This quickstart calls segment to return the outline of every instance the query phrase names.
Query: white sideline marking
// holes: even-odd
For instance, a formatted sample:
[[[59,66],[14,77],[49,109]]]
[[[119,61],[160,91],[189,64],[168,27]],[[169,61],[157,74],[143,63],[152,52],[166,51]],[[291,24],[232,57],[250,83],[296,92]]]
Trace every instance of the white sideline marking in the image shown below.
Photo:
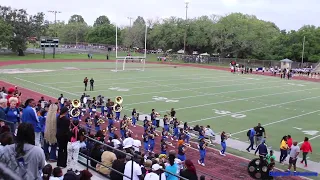
[[[175,76],[177,75],[172,73],[168,76],[151,76],[145,77],[125,78],[117,78],[117,80],[131,80],[144,79],[161,78],[169,78],[173,76]],[[80,81],[68,81],[66,82],[62,82],[48,83],[45,84],[53,84],[55,85],[58,84],[63,84],[76,83]],[[99,80],[95,80],[96,82],[103,81],[101,82],[107,81],[111,81],[116,79],[114,78],[109,79],[111,78],[107,79]],[[195,74],[195,76],[208,76],[211,74]],[[190,77],[190,74],[186,75],[181,75],[178,77]],[[226,75],[225,73],[221,74],[222,75]],[[71,75],[75,75],[77,74],[73,74]],[[214,75],[218,75],[220,74],[216,74]],[[97,73],[98,72],[94,73],[97,74]]]
[[[320,137],[320,133],[319,135],[309,138],[309,141],[313,139],[317,139],[316,138]],[[302,144],[304,141],[300,142],[299,141],[298,145]]]
[[[263,126],[267,126],[275,124],[286,121],[292,119],[293,119],[307,115],[315,113],[320,112],[320,110],[315,110],[317,111],[314,111],[306,113],[291,117],[283,119],[269,123],[261,125]],[[244,130],[237,132],[231,134],[234,135],[242,133],[247,131],[250,129],[245,129],[247,130]],[[320,135],[317,136],[316,135],[313,139],[317,137],[320,136]],[[310,137],[309,141],[311,139]],[[318,97],[320,97],[319,95]]]
[[[201,81],[191,82],[181,83],[177,83],[165,85],[155,83],[153,83],[158,81],[139,81],[142,82],[155,84],[151,86],[145,86],[129,87],[125,87],[123,88],[132,89],[138,89],[150,87],[163,86],[172,86],[188,84],[206,83],[225,82],[234,81],[236,81],[237,80],[227,80],[211,81]],[[124,85],[133,83],[134,82],[128,83],[122,82],[124,83],[120,83],[110,84],[108,83],[107,85],[110,85],[120,84]],[[84,87],[83,85],[81,86],[71,86],[63,87],[64,89],[76,87]],[[179,81],[187,81],[190,79],[186,78],[186,80],[179,79],[181,80]],[[161,80],[164,81],[171,81],[172,79],[168,80]],[[105,84],[102,85],[99,86],[107,86],[105,85],[107,84]],[[237,81],[240,81],[239,78]],[[135,83],[139,83],[139,82],[135,82]],[[179,80],[178,78],[177,80]]]
[[[13,78],[20,80],[21,81],[22,81],[33,84],[39,86],[47,88],[54,90],[58,92],[61,92],[75,96],[79,96],[80,98],[80,94],[77,94],[66,91],[56,88],[44,85],[30,81],[26,80],[16,77]]]
[[[314,88],[305,90],[289,91],[280,93],[276,93],[264,95],[251,97],[238,99],[234,100],[225,101],[213,103],[204,104],[193,106],[186,107],[182,108],[177,108],[174,110],[180,110],[193,108],[206,106],[211,105],[226,103],[231,102],[243,100],[255,98],[266,97],[276,95],[278,95],[290,93],[298,92],[311,90],[320,89],[320,88]],[[204,120],[203,119],[199,120],[189,122],[189,123],[196,122]],[[158,111],[159,113],[162,112],[166,112],[169,110],[164,110],[166,111]],[[285,104],[287,103],[285,103],[281,103],[279,104],[276,105]],[[273,106],[277,106],[275,105],[270,105]],[[209,119],[211,118],[207,118],[205,119]],[[241,112],[236,112],[239,113]],[[319,95],[318,97],[320,97]]]
[[[279,87],[283,87],[283,85],[281,86],[275,86],[259,88],[254,88],[239,90],[232,91],[228,91],[216,93],[205,93],[197,95],[192,96],[188,96],[176,98],[169,98],[172,100],[178,100],[190,98],[206,96],[212,96],[220,94],[232,93],[237,92],[248,91],[262,89],[266,89]],[[149,103],[156,102],[153,100],[150,101],[140,102],[128,104],[126,105],[133,105]],[[239,100],[236,98],[234,98],[234,100]],[[219,97],[223,97],[225,96],[221,96]],[[164,111],[162,112],[167,112],[165,111]]]

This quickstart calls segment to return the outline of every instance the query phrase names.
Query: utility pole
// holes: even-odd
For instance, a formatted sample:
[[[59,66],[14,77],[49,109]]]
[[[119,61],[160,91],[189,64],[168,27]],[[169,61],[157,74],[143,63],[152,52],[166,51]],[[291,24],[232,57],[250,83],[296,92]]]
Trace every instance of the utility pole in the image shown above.
[[[131,41],[129,49],[129,54],[130,54],[133,43],[132,40],[133,39],[132,34],[132,22],[133,18],[131,17],[127,17],[128,20],[129,18],[130,24],[130,30],[129,28],[130,33],[130,37]]]
[[[185,3],[185,18],[186,24],[184,38],[184,54],[186,54],[186,45],[187,31],[187,26],[188,14],[188,10],[189,0],[186,0]]]
[[[305,45],[305,35],[303,39],[303,43],[302,56],[302,61],[300,62],[302,62],[301,66],[303,66],[304,61],[304,57]]]
[[[55,20],[54,18],[55,30],[55,37],[57,37],[57,26],[56,28],[57,17],[56,19],[57,14],[60,14],[62,12],[58,11],[53,11],[49,10],[51,11],[47,11],[54,14]],[[53,58],[55,58],[55,46],[53,49]]]

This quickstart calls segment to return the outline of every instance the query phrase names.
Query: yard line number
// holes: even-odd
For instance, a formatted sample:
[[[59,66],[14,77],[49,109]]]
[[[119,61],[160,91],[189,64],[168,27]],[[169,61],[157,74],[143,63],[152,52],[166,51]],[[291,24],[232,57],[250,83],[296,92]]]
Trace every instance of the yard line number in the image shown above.
[[[156,101],[160,101],[170,103],[174,103],[179,102],[179,100],[175,100],[164,97],[157,96],[153,96],[152,99]]]
[[[117,91],[122,92],[129,91],[129,89],[122,88],[118,87],[110,87],[109,90]]]
[[[234,118],[244,118],[247,116],[243,114],[241,114],[233,113],[229,111],[220,110],[214,109],[211,110],[215,111],[216,114],[223,115],[229,115]]]

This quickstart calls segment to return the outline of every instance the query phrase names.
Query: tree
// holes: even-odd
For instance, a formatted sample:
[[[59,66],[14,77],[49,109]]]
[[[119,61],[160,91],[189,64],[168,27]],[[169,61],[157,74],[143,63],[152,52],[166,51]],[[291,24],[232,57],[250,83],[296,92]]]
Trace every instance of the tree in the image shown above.
[[[90,43],[97,43],[111,45],[117,44],[115,42],[115,32],[116,30],[114,25],[110,24],[102,24],[104,25],[100,25],[93,28],[89,31],[86,37],[86,41]]]
[[[144,47],[145,40],[145,36],[146,24],[143,18],[143,17],[138,16],[136,20],[133,23],[132,27],[127,27],[123,29],[123,42],[126,47],[131,47],[131,48],[135,47],[142,48]]]
[[[74,14],[76,15],[72,15],[69,20],[68,22],[69,24],[72,23],[85,23],[84,18],[80,15]]]
[[[13,35],[12,33],[12,29],[11,25],[7,24],[4,20],[0,18],[0,48],[5,47],[7,48],[10,43],[10,39],[11,40]]]
[[[106,25],[110,24],[110,21],[107,16],[103,15],[104,16],[99,16],[95,21],[93,26],[95,27],[98,26],[102,25]]]
[[[85,42],[85,38],[89,28],[86,23],[67,23],[63,28],[59,30],[58,34],[61,41],[62,42],[68,43],[72,43]]]

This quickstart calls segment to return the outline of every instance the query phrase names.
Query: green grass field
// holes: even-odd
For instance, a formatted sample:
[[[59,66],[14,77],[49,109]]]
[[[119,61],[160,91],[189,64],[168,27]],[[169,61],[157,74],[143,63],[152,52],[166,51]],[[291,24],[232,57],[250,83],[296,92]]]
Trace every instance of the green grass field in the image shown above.
[[[154,107],[161,115],[167,113],[172,107],[176,109],[178,118],[183,121],[187,121],[190,125],[210,125],[215,132],[225,131],[233,134],[233,138],[243,141],[247,140],[246,133],[248,128],[255,127],[259,121],[266,128],[268,139],[268,145],[278,150],[280,141],[283,135],[290,134],[294,140],[301,142],[305,136],[309,137],[314,150],[309,159],[318,162],[320,161],[320,145],[319,136],[320,126],[319,122],[320,114],[318,103],[320,99],[320,84],[311,82],[290,80],[290,81],[272,77],[251,75],[239,75],[224,71],[185,67],[174,68],[168,65],[146,64],[146,71],[134,71],[112,72],[111,69],[115,67],[115,63],[96,62],[92,63],[71,63],[46,63],[14,65],[1,67],[0,71],[4,72],[4,69],[12,69],[53,70],[50,72],[14,74],[1,74],[1,79],[35,91],[55,97],[62,93],[69,99],[79,98],[84,89],[82,81],[85,76],[95,78],[95,92],[86,92],[93,96],[101,95],[112,98],[119,95],[124,98],[124,110],[122,114],[130,114],[134,107],[141,113],[149,114]],[[126,63],[127,68],[136,69],[142,65],[136,63]],[[97,68],[89,70],[80,70],[83,68]],[[78,68],[79,70],[69,70]]]

